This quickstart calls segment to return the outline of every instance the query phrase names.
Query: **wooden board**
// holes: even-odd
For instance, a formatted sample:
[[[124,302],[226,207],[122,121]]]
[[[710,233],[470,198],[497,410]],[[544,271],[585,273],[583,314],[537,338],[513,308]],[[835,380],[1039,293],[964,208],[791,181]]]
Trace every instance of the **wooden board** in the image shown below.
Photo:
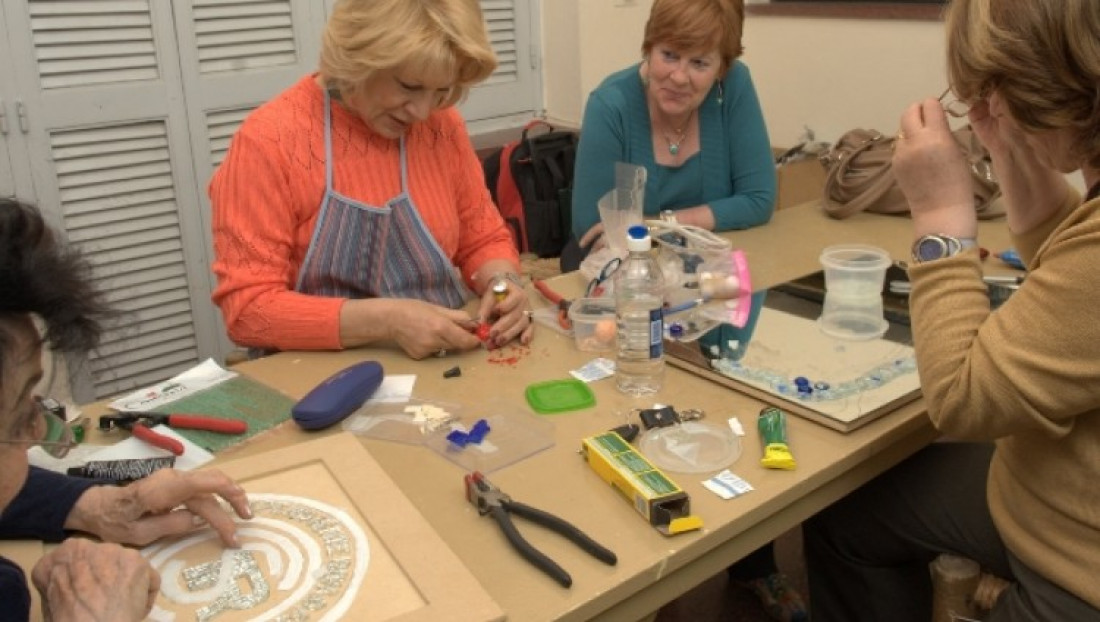
[[[918,397],[920,392],[908,327],[893,322],[884,338],[865,341],[848,341],[830,337],[821,332],[816,321],[821,309],[820,303],[794,296],[780,288],[770,290],[751,333],[730,332],[741,340],[737,347],[724,349],[737,352],[739,366],[714,363],[699,343],[666,341],[668,360],[671,364],[806,418],[843,432],[854,430]],[[814,383],[826,383],[836,396],[828,399],[815,399],[795,390],[794,378],[800,376]]]
[[[242,550],[226,551],[208,529],[146,548],[142,552],[162,575],[162,589],[150,620],[196,620],[201,609],[216,610],[210,619],[231,622],[289,614],[295,611],[307,614],[306,619],[423,622],[445,619],[472,622],[504,620],[503,612],[353,435],[343,433],[218,465],[248,491],[257,518],[240,523]],[[330,572],[334,562],[348,568],[330,591],[318,590],[321,575]],[[234,570],[229,583],[215,583],[221,568],[229,563]],[[237,558],[228,557],[244,550],[253,574],[248,577]],[[172,601],[165,596],[164,584],[171,584],[170,590],[194,602]],[[205,567],[206,582],[189,580]],[[316,598],[309,608],[302,604],[310,597]],[[24,550],[19,563],[30,563]]]

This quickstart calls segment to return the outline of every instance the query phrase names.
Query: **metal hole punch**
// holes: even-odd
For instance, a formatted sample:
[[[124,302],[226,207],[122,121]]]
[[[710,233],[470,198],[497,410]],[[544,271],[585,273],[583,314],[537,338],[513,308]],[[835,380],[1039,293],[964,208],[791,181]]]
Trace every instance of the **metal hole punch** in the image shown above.
[[[481,472],[475,471],[464,476],[467,500],[477,508],[480,515],[491,514],[512,546],[525,559],[565,587],[571,587],[572,578],[562,567],[528,543],[518,531],[512,521],[509,514],[516,514],[554,531],[572,541],[585,551],[608,565],[615,565],[618,559],[614,553],[593,540],[572,524],[552,514],[513,500],[490,482]]]

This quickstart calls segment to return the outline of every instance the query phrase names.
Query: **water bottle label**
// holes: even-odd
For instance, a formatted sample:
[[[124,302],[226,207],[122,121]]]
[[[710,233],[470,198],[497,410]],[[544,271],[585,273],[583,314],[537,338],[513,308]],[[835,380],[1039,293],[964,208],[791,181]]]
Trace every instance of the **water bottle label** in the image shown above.
[[[652,360],[661,358],[663,349],[663,312],[661,308],[649,310],[649,323],[650,327],[649,344],[649,358]]]

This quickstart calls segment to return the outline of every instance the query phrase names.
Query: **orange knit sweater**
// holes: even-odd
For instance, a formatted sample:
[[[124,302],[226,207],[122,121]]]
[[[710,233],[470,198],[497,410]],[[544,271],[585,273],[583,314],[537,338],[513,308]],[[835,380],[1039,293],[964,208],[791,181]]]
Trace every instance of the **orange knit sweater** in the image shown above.
[[[219,283],[211,298],[222,310],[231,340],[243,346],[283,349],[340,349],[339,316],[344,299],[304,295],[293,290],[313,232],[325,190],[324,95],[311,74],[250,114],[234,137],[225,159],[215,172],[208,188],[213,208],[214,271]],[[460,270],[468,286],[472,286],[472,276],[487,259],[510,259],[518,271],[518,253],[484,183],[483,173],[459,113],[453,107],[433,112],[426,121],[415,124],[406,135],[408,190],[426,226],[444,252]],[[338,195],[379,207],[401,192],[399,143],[374,133],[359,117],[333,102],[332,115],[333,186]]]

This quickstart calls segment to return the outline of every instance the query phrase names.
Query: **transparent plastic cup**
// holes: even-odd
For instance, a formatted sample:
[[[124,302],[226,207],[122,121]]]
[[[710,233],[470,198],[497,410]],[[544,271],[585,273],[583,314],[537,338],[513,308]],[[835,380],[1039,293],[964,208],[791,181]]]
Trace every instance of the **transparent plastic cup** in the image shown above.
[[[830,336],[850,340],[868,340],[880,337],[887,331],[888,323],[884,316],[882,293],[886,270],[892,264],[889,255],[884,249],[868,245],[847,244],[826,247],[819,258],[824,268],[826,291],[822,314],[819,320],[821,330]]]
[[[622,257],[626,255],[626,243],[627,231],[630,226],[643,223],[644,192],[647,174],[644,167],[616,162],[615,166],[616,186],[598,200],[597,204],[601,222],[604,228],[604,235],[614,257]]]

